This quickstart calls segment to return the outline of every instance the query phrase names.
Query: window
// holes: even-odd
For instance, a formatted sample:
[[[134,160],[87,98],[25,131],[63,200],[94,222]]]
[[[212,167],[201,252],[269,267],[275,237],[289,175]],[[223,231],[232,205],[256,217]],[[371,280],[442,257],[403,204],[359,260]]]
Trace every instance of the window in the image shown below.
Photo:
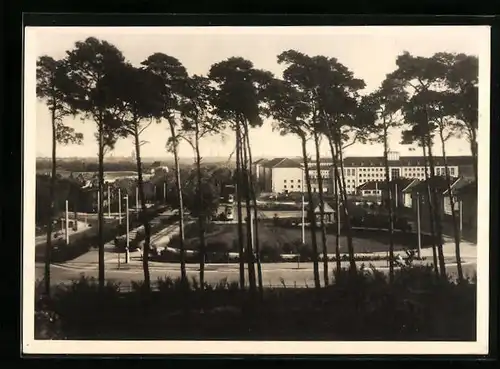
[[[284,183],[287,183],[287,180],[285,178]]]
[[[287,185],[282,186],[286,189],[287,187]]]
[[[293,189],[294,187],[294,185],[289,186]]]
[[[296,181],[299,183],[302,181],[299,179]]]
[[[292,180],[290,180],[291,183],[295,183],[294,182],[293,178]]]
[[[453,168],[450,168],[450,174],[451,176],[455,176],[455,168],[451,167]]]

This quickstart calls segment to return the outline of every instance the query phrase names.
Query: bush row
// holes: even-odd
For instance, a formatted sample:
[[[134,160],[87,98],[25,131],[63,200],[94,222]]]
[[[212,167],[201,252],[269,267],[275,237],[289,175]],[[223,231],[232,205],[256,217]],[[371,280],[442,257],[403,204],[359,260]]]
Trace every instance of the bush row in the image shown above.
[[[51,262],[59,263],[68,261],[80,256],[94,247],[98,247],[99,239],[97,229],[89,231],[91,234],[85,233],[67,245],[64,239],[60,239],[52,241],[52,247]],[[103,237],[104,243],[112,241],[119,235],[124,235],[126,232],[126,226],[123,222],[121,225],[109,224],[105,224],[103,231]],[[137,236],[131,243],[131,247],[137,247],[142,240],[144,240],[144,231],[140,232],[137,232]],[[160,208],[149,209],[148,218],[152,219],[159,215],[164,209]],[[142,225],[141,221],[135,217],[131,217],[129,222],[131,229],[137,228]],[[160,224],[152,225],[152,232],[163,228],[168,219]]]
[[[308,245],[304,245],[299,241],[295,242],[274,245],[265,242],[260,245],[260,260],[264,263],[275,263],[291,261],[311,262],[313,258],[312,248]],[[210,263],[230,263],[239,261],[237,242],[233,242],[230,247],[225,241],[209,241],[206,246],[205,262]],[[151,260],[165,262],[180,262],[180,254],[178,249],[175,251],[166,249],[157,254],[152,249]],[[197,245],[190,248],[185,254],[185,259],[186,263],[200,263],[200,257]],[[375,261],[388,260],[388,256],[359,254],[354,256],[356,261]],[[405,263],[408,260],[417,260],[414,250],[409,249],[403,259]],[[349,261],[348,254],[341,254],[341,261]],[[328,260],[333,262],[337,260],[336,256],[330,255]],[[317,259],[323,261],[323,255],[319,252]],[[426,260],[424,258],[419,260]]]
[[[430,267],[414,267],[396,271],[393,283],[389,283],[385,275],[375,270],[363,269],[354,274],[344,270],[334,275],[329,286],[321,289],[293,288],[282,281],[284,288],[266,288],[262,299],[253,299],[238,288],[238,284],[224,280],[215,285],[205,285],[203,295],[196,280],[184,284],[180,280],[160,279],[155,284],[155,292],[148,294],[142,283],[133,283],[131,291],[110,282],[103,291],[99,291],[96,281],[83,278],[69,285],[55,288],[51,297],[44,297],[37,286],[35,309],[35,339],[208,339],[277,340],[281,339],[306,340],[447,340],[475,341],[476,289],[475,279],[458,284],[450,280],[437,278]]]

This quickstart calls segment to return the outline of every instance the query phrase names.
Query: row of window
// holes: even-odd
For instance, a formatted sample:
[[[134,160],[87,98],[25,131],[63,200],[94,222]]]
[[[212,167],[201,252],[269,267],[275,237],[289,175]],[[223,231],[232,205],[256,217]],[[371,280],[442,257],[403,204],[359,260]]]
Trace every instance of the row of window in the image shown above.
[[[359,171],[362,172],[371,172],[374,176],[385,174],[385,168],[378,167],[376,168],[360,168]],[[415,172],[424,172],[426,168],[422,167],[405,167],[401,169],[406,173]],[[348,176],[356,176],[356,169],[345,169],[345,174]],[[439,166],[436,170],[436,174],[441,175],[445,173],[445,169]],[[455,171],[454,167],[449,168],[449,170],[451,175],[454,175]],[[370,176],[370,173],[366,174],[360,173],[360,176]]]
[[[289,189],[290,187],[290,189],[294,189],[294,185],[290,185]],[[300,189],[301,187],[301,185],[297,185],[297,187],[295,188]],[[286,189],[287,189],[287,185],[283,185],[283,188]]]
[[[300,183],[302,181],[299,179],[298,178],[297,183]],[[294,182],[293,178],[291,181],[290,179],[290,183],[294,183]],[[284,179],[284,183],[287,183],[287,181],[288,180]]]
[[[379,190],[363,190],[364,194],[369,195],[373,194],[374,195],[380,195],[381,193],[381,191]]]

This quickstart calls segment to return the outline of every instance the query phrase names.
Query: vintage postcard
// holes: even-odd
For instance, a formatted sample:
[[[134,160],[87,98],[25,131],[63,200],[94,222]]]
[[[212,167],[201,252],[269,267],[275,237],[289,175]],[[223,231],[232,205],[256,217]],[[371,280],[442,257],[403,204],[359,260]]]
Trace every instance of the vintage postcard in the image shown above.
[[[489,227],[490,29],[483,26],[334,26],[322,27],[25,27],[24,121],[23,298],[22,345],[24,354],[458,354],[488,353]]]

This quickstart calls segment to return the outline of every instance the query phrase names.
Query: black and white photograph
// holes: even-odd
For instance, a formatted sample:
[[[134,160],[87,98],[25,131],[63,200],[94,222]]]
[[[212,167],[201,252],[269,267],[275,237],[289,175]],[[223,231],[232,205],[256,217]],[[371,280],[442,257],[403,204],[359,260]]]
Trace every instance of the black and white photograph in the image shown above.
[[[488,352],[489,229],[490,29],[485,26],[387,26],[187,27],[26,27],[24,41],[24,159],[22,273],[22,351],[27,354],[484,354]]]

